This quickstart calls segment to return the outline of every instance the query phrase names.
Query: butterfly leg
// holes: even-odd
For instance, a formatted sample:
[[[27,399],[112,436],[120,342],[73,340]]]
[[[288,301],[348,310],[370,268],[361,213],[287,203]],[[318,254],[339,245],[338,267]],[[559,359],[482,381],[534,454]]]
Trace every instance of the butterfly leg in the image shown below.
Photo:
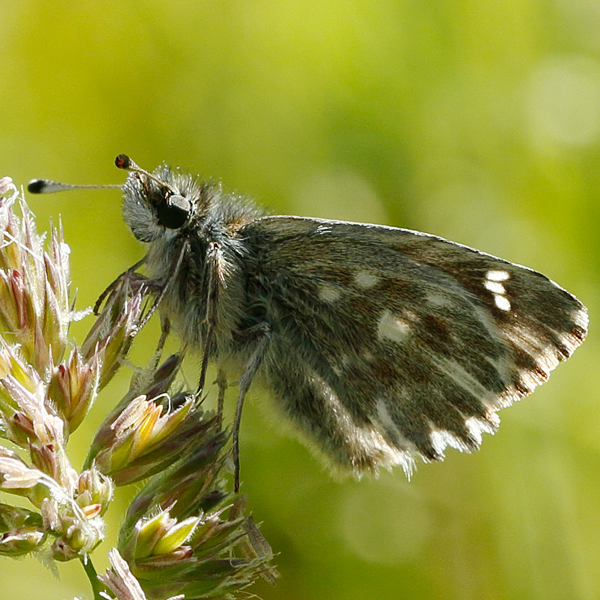
[[[151,363],[151,368],[155,370],[158,368],[164,347],[169,334],[170,334],[171,328],[170,320],[165,316],[161,315],[161,334],[154,353],[154,356]]]
[[[240,484],[239,479],[240,471],[239,448],[239,434],[243,405],[246,394],[254,377],[264,358],[270,339],[270,327],[266,324],[263,329],[263,335],[259,338],[255,349],[239,381],[239,389],[232,435],[233,439],[234,480],[234,487],[236,494],[239,490]]]
[[[199,398],[204,388],[209,360],[214,350],[215,336],[215,329],[217,322],[218,299],[219,293],[219,271],[221,267],[220,262],[221,255],[219,246],[214,242],[209,245],[207,253],[207,264],[209,265],[208,278],[208,289],[205,320],[206,324],[206,335],[204,343],[204,349],[201,367],[199,382],[195,398]]]
[[[111,294],[124,278],[128,278],[132,281],[144,281],[148,279],[139,274],[135,273],[136,270],[145,263],[146,257],[137,262],[131,267],[117,277],[100,295],[96,301],[93,310],[94,315],[98,316],[100,312],[100,308],[105,299]]]
[[[223,369],[219,368],[216,381],[218,388],[217,422],[218,427],[219,431],[222,427],[225,394],[228,386],[226,374]]]
[[[160,304],[171,284],[176,278],[178,274],[185,256],[188,250],[188,244],[184,243],[182,246],[177,259],[174,263],[169,275],[166,280],[148,279],[147,278],[146,283],[149,287],[156,286],[158,290],[158,293],[153,304],[141,322],[138,328],[142,329],[150,319]]]

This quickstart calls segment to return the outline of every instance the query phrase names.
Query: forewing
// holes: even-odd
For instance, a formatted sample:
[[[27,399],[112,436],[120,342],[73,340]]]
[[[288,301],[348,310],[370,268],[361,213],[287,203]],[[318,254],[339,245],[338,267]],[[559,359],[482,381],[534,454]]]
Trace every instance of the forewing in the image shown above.
[[[495,411],[532,392],[561,361],[569,357],[586,336],[587,310],[576,298],[539,273],[437,237],[390,227],[290,217],[263,217],[239,230],[253,251],[254,267],[248,286],[250,296],[261,305],[273,334],[265,362],[266,377],[287,413],[331,459],[358,472],[399,464],[410,471],[415,454],[429,460],[440,460],[447,444],[467,451],[478,447],[483,431],[493,432],[499,423]]]

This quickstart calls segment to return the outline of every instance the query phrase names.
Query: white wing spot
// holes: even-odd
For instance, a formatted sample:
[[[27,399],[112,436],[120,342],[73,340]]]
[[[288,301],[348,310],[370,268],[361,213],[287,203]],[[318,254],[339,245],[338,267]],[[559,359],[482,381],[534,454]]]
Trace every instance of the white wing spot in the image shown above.
[[[492,281],[486,280],[484,284],[485,288],[495,294],[504,295],[506,291],[503,284],[499,282]]]
[[[374,287],[379,281],[379,277],[365,271],[360,271],[355,277],[355,282],[357,286],[363,289],[368,289]]]
[[[495,303],[498,308],[502,310],[507,312],[511,310],[511,306],[510,302],[505,296],[495,295],[494,298]]]
[[[484,283],[484,287],[493,294],[496,307],[507,312],[511,310],[511,306],[510,302],[506,296],[506,290],[504,285],[502,282],[506,281],[510,278],[510,274],[504,270],[491,270],[486,273],[486,279]]]
[[[427,302],[433,306],[442,308],[451,306],[452,302],[449,296],[444,295],[438,292],[431,292],[427,294]]]
[[[486,274],[486,279],[490,281],[500,282],[510,280],[510,275],[507,271],[503,270],[489,270]]]
[[[403,316],[410,321],[414,323],[419,321],[419,318],[417,314],[413,311],[409,309],[405,309],[403,312]]]
[[[328,302],[334,302],[340,298],[341,294],[340,290],[329,284],[326,283],[321,285],[318,291],[318,295],[321,300]]]
[[[401,343],[407,339],[411,329],[411,324],[395,316],[390,311],[385,310],[380,319],[378,325],[378,339],[380,340],[387,339]]]

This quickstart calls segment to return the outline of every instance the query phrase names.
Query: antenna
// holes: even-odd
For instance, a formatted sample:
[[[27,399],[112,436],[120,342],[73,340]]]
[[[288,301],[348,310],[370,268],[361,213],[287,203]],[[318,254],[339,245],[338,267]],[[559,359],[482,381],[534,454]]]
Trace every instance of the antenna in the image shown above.
[[[27,188],[29,193],[36,194],[61,192],[62,191],[80,189],[123,189],[123,185],[118,184],[98,185],[86,185],[72,184],[57,182],[47,179],[32,179],[28,184]],[[134,171],[142,173],[154,180],[157,179],[139,167],[130,159],[125,154],[121,154],[116,158],[115,163],[118,168],[130,171]]]
[[[28,184],[27,189],[29,193],[37,194],[58,192],[76,189],[122,189],[123,186],[119,184],[101,185],[82,185],[57,182],[47,179],[32,179]]]
[[[128,156],[124,154],[119,154],[115,160],[115,165],[119,168],[131,172],[142,174],[159,185],[161,187],[166,189],[172,193],[175,193],[165,182],[146,170],[140,167]]]
[[[58,192],[77,189],[123,189],[123,185],[118,184],[98,185],[86,185],[72,184],[57,182],[47,179],[33,179],[28,184],[27,188],[29,193],[37,194]],[[118,168],[130,172],[139,173],[158,184],[162,188],[172,191],[167,184],[149,172],[138,166],[134,161],[124,154],[120,154],[115,158],[115,163]]]

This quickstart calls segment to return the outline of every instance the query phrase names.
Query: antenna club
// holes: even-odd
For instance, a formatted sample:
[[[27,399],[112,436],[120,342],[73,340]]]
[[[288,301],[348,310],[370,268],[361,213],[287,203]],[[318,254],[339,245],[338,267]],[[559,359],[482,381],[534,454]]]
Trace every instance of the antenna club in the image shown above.
[[[115,160],[115,164],[119,169],[128,170],[133,167],[133,162],[127,155],[123,154],[119,154]]]
[[[29,193],[36,194],[40,194],[44,192],[44,189],[47,185],[47,181],[43,179],[32,179],[28,184],[27,189]]]

